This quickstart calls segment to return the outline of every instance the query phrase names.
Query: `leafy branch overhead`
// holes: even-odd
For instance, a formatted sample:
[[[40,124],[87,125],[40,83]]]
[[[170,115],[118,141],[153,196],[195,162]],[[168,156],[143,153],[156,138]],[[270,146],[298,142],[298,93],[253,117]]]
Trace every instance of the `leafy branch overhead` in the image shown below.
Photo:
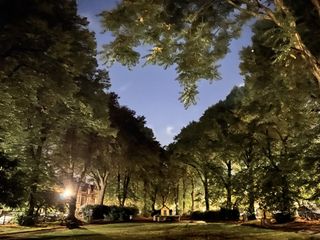
[[[274,28],[265,34],[266,44],[273,46],[275,63],[292,64],[297,64],[295,59],[301,58],[308,69],[319,83],[320,75],[319,58],[315,50],[319,48],[315,41],[319,35],[319,3],[315,0],[302,1],[282,0],[267,1],[255,0],[244,0],[240,1],[228,0],[221,1],[195,0],[186,1],[180,0],[161,1],[131,0],[124,0],[113,10],[105,11],[100,14],[103,27],[105,31],[110,31],[114,37],[113,41],[105,45],[102,53],[105,61],[108,65],[118,62],[131,68],[138,64],[142,58],[145,64],[155,64],[165,67],[174,66],[178,74],[177,78],[182,88],[180,100],[187,106],[195,103],[197,92],[197,82],[203,79],[211,81],[220,78],[218,61],[228,53],[228,48],[231,40],[238,37],[244,24],[250,19],[263,19],[274,24]],[[149,53],[144,56],[140,55],[141,46],[147,46]],[[304,13],[301,9],[306,9]]]

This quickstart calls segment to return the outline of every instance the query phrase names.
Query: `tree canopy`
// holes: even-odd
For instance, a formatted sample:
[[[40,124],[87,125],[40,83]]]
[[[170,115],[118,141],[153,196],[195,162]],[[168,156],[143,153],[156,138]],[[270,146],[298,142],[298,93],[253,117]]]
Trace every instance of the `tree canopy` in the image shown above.
[[[130,68],[138,63],[141,57],[137,47],[143,45],[149,47],[149,53],[144,57],[145,63],[156,64],[166,67],[175,65],[178,75],[178,79],[183,89],[180,100],[187,106],[195,102],[195,96],[197,92],[197,82],[202,79],[212,80],[221,78],[218,71],[218,61],[226,55],[229,50],[229,45],[231,40],[238,37],[244,24],[250,19],[263,19],[274,25],[263,36],[265,43],[274,49],[273,57],[275,63],[285,65],[297,65],[302,62],[316,80],[320,82],[319,55],[317,40],[319,33],[319,5],[317,1],[284,1],[280,0],[268,1],[253,1],[249,0],[239,1],[228,0],[220,1],[192,1],[167,1],[123,0],[115,9],[101,13],[102,25],[106,31],[111,31],[115,39],[104,46],[103,54],[106,62],[110,64],[116,61]]]

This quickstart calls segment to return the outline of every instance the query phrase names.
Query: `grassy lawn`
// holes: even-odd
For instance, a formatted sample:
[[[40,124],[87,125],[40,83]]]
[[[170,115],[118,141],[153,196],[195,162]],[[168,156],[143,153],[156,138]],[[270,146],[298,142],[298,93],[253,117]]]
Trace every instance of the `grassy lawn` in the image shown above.
[[[15,240],[19,237],[26,239],[49,239],[60,240],[64,239],[75,240],[114,240],[118,239],[129,240],[143,240],[152,239],[156,240],[165,239],[171,240],[176,239],[185,239],[206,240],[211,239],[218,240],[223,239],[268,240],[272,239],[283,240],[314,239],[310,235],[293,233],[294,232],[285,232],[262,229],[244,226],[229,224],[218,223],[202,224],[180,223],[129,223],[125,224],[92,225],[85,226],[80,229],[69,230],[67,229],[57,229],[50,232],[45,232],[25,233],[13,236]]]
[[[48,229],[48,227],[27,227],[12,225],[0,225],[0,238],[1,240],[1,235],[4,235],[10,233],[16,233],[27,232],[31,232],[43,230]]]

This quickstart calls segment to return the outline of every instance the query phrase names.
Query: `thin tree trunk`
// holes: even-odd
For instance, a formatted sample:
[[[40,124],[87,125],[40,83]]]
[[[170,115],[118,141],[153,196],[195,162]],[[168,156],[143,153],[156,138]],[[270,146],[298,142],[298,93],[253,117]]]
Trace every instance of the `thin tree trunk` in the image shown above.
[[[182,214],[185,214],[186,206],[186,193],[187,191],[186,180],[187,179],[183,178],[183,182],[181,183],[183,183],[182,190]]]
[[[177,215],[178,215],[180,211],[179,208],[179,182],[176,187],[176,191],[175,202],[175,207],[176,209],[175,208],[176,214]]]
[[[143,208],[143,215],[146,215],[147,213],[147,204],[148,206],[147,201],[147,182],[145,179],[143,182],[143,205],[144,203]]]
[[[248,196],[249,201],[248,214],[249,214],[248,217],[249,220],[254,220],[256,219],[255,212],[254,204],[255,202],[255,195],[254,186],[253,171],[251,167],[249,169],[249,179]]]
[[[27,216],[34,216],[34,211],[36,203],[36,200],[35,195],[37,191],[37,186],[38,185],[34,184],[30,187],[30,191],[28,201],[28,205]]]
[[[195,198],[195,192],[194,194],[195,186],[193,177],[191,177],[191,212],[194,212]]]
[[[123,191],[121,205],[119,206],[123,206],[121,207],[125,206],[125,202],[127,198],[129,189],[130,178],[131,179],[129,174],[126,174],[124,178],[123,185]]]
[[[208,179],[205,175],[203,182],[204,190],[205,203],[205,207],[206,211],[209,211],[210,210],[209,197],[208,181]]]
[[[121,194],[121,177],[120,172],[118,172],[117,177],[117,194],[119,206],[121,206],[122,199]]]
[[[31,185],[30,190],[29,197],[28,202],[29,200],[29,206],[27,212],[27,216],[34,216],[34,212],[36,205],[36,195],[38,187],[37,187],[39,183],[39,177],[40,169],[39,169],[41,161],[43,145],[46,140],[46,130],[44,129],[41,131],[42,135],[39,141],[41,141],[36,150],[32,147],[30,149],[32,160],[34,164],[32,171]]]
[[[230,159],[227,163],[227,174],[228,178],[226,182],[227,199],[226,206],[227,209],[231,209],[232,207],[232,203],[231,199],[232,195],[232,186],[231,182],[232,174],[232,167]]]
[[[158,193],[158,187],[155,187],[154,192],[152,195],[150,195],[151,200],[152,204],[151,202],[152,212],[154,212],[156,210],[155,207],[157,197]]]

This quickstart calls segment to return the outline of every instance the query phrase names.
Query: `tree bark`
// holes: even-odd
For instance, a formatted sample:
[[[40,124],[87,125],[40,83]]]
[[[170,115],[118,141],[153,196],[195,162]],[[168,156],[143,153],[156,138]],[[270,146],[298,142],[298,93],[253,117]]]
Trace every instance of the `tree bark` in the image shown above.
[[[232,195],[232,185],[231,181],[232,175],[232,165],[230,160],[226,163],[227,167],[227,174],[228,178],[226,182],[227,199],[226,206],[227,209],[231,209],[232,207],[232,199],[231,201]]]
[[[126,174],[125,175],[123,183],[123,191],[121,205],[119,206],[123,206],[121,207],[125,206],[125,202],[128,196],[128,194],[130,179],[131,179],[129,174],[128,173]]]
[[[106,183],[101,183],[100,188],[102,189],[99,189],[98,200],[98,204],[103,205],[104,201],[105,193],[107,185]]]
[[[183,183],[182,190],[182,214],[185,214],[186,213],[185,209],[186,211],[186,193],[187,191],[186,180],[184,177],[183,180],[182,185]]]
[[[205,203],[205,207],[206,211],[209,211],[210,210],[209,197],[208,181],[208,178],[205,176],[203,180],[204,191]]]
[[[43,146],[46,140],[47,136],[47,129],[48,128],[44,127],[41,131],[40,142],[36,148],[35,150],[33,146],[30,147],[31,158],[33,162],[34,165],[32,171],[31,184],[29,196],[28,202],[29,201],[27,213],[28,216],[34,216],[34,212],[36,205],[36,195],[38,187],[39,181],[40,166],[41,162]]]
[[[191,177],[191,212],[194,212],[195,194],[194,192],[195,186],[193,177]]]
[[[121,177],[120,172],[118,172],[117,177],[117,191],[118,203],[120,207],[121,205],[122,200],[121,193]]]
[[[154,212],[156,210],[155,207],[157,197],[158,193],[158,187],[155,187],[153,194],[150,195],[150,197],[152,204],[151,202],[152,212]]]
[[[176,191],[175,202],[175,207],[176,215],[180,214],[179,203],[179,190],[180,186],[179,188],[179,182],[176,187]]]
[[[248,194],[248,198],[249,202],[248,211],[249,216],[248,217],[249,220],[254,220],[256,219],[255,212],[254,203],[255,205],[255,194],[254,185],[253,172],[252,167],[249,167],[249,179]]]
[[[143,212],[142,210],[143,215],[146,215],[147,213],[147,204],[148,206],[147,201],[147,182],[145,179],[143,182]]]
[[[28,201],[28,205],[27,216],[34,216],[34,211],[36,203],[36,200],[35,195],[37,191],[37,187],[36,184],[34,184],[30,187],[30,191]]]
[[[76,196],[72,196],[69,201],[69,209],[67,219],[70,220],[74,220],[76,219],[75,215],[76,211],[76,200],[77,200]]]

